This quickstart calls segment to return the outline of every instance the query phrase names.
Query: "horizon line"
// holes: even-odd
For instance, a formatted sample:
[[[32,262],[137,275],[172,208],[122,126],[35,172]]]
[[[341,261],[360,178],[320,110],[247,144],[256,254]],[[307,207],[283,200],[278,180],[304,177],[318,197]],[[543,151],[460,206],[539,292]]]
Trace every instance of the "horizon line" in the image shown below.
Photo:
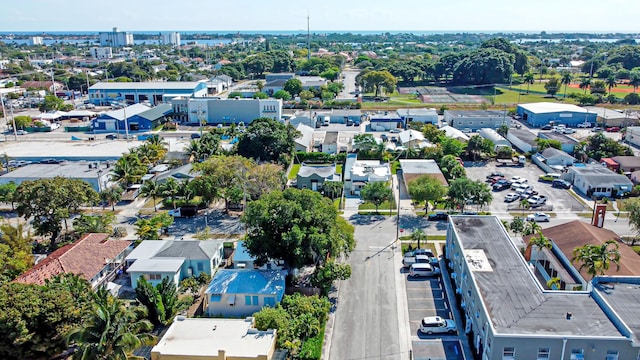
[[[411,30],[403,29],[399,30],[395,29],[377,30],[349,30],[345,29],[335,30],[331,30],[317,29],[310,32],[328,32],[344,34],[349,33],[359,33],[363,32],[372,33],[432,33],[436,34],[445,33],[502,33],[509,34],[528,33],[565,34],[577,33],[590,34],[617,34],[640,35],[640,31],[604,30],[468,30]],[[236,33],[241,32],[251,34],[257,34],[277,32],[292,32],[306,33],[307,29],[287,30],[192,30],[123,30],[118,27],[120,32],[137,32],[142,33],[147,32],[151,33],[162,32],[208,32],[219,33],[223,32],[230,33]],[[0,30],[0,33],[29,33],[66,32],[70,33],[79,32],[112,32],[109,30],[82,30],[77,29],[73,30]]]

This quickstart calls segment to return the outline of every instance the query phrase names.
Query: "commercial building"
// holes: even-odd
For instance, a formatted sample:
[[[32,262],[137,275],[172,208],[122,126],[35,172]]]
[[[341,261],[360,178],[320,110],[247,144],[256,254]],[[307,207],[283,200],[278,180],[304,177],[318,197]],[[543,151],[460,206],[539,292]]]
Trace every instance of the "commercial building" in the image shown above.
[[[561,146],[561,150],[566,152],[570,154],[574,153],[575,147],[579,142],[574,138],[567,135],[552,131],[541,131],[537,134],[541,139],[552,140],[556,140],[560,142]]]
[[[136,104],[122,109],[109,112],[101,115],[92,122],[94,132],[118,132],[122,133],[129,132],[150,131],[166,122],[169,116],[173,111],[171,104],[161,104],[152,108],[149,108],[141,104]]]
[[[397,113],[405,122],[405,124],[409,124],[411,122],[418,122],[428,124],[438,125],[438,115],[436,109],[424,109],[426,108],[418,109],[409,109],[397,109]]]
[[[243,123],[246,125],[258,118],[265,117],[280,120],[282,116],[282,99],[230,99],[208,98],[203,98],[199,99],[189,99],[187,106],[188,115],[186,123],[198,125],[202,120],[209,124],[236,124]]]
[[[463,327],[478,358],[489,360],[522,359],[637,359],[639,354],[638,331],[638,307],[634,305],[640,295],[638,286],[616,286],[614,291],[622,290],[619,295],[629,301],[603,301],[611,296],[601,287],[609,285],[604,282],[591,291],[560,291],[548,290],[543,287],[497,217],[493,216],[451,216],[448,225],[445,257],[451,268],[457,299],[463,310]],[[616,279],[621,282],[627,279]]]
[[[275,352],[277,335],[276,330],[271,329],[264,331],[260,331],[255,328],[254,319],[250,317],[243,319],[186,318],[182,316],[177,316],[162,338],[151,350],[151,360],[190,360],[194,359],[219,360],[272,360]]]
[[[203,97],[207,95],[207,84],[203,82],[99,82],[89,87],[89,99],[93,104],[101,106],[124,102],[128,104],[147,102],[152,105],[156,105],[163,102],[168,102],[170,99],[178,97],[188,98]]]
[[[584,166],[573,166],[568,168],[568,177],[573,183],[574,189],[589,197],[608,197],[615,198],[631,192],[633,185],[630,179],[623,175],[614,172],[600,165],[592,165],[588,164]]]
[[[629,173],[634,172],[640,170],[640,157],[634,156],[617,156],[610,158],[602,158],[601,161],[602,165],[606,166],[612,170],[618,172]]]
[[[500,126],[505,125],[510,127],[511,122],[511,118],[507,116],[506,111],[492,110],[444,110],[444,119],[447,124],[457,129],[468,129],[474,132],[484,128],[498,129]]]
[[[74,179],[83,180],[92,186],[94,190],[99,192],[111,186],[110,174],[111,172],[111,162],[106,162],[102,163],[96,162],[74,161],[72,162],[63,162],[59,164],[31,164],[20,167],[6,174],[0,175],[0,184],[6,184],[12,182],[18,185],[25,181],[32,181],[42,179],[50,179],[56,177],[64,177]]]
[[[122,47],[135,45],[134,44],[133,34],[126,32],[120,32],[115,26],[111,32],[99,32],[99,41],[101,46],[106,47]]]
[[[526,129],[509,129],[506,139],[511,142],[511,144],[519,150],[525,153],[533,153],[537,152],[538,146],[536,140],[538,137],[536,134]]]
[[[29,37],[29,45],[34,46],[40,46],[44,44],[43,39],[43,37],[39,36]]]
[[[614,126],[623,127],[634,125],[638,125],[638,119],[637,114],[635,114],[630,110],[621,111],[610,109],[603,107],[591,106],[587,106],[586,109],[591,113],[597,114],[597,123],[604,127],[610,127]]]
[[[640,147],[640,127],[638,126],[631,126],[626,128],[627,131],[624,139],[627,143]]]
[[[516,110],[517,114],[526,122],[533,127],[541,127],[547,125],[552,121],[557,125],[562,124],[569,126],[576,126],[579,124],[587,122],[595,124],[597,120],[597,115],[584,108],[571,104],[567,104],[544,102],[539,103],[519,104]]]
[[[165,33],[161,34],[161,44],[164,45],[170,45],[174,47],[177,47],[181,45],[181,40],[180,33],[178,32],[168,32],[170,33]]]
[[[502,147],[511,148],[511,143],[499,134],[494,130],[490,128],[483,128],[479,130],[479,136],[492,142],[494,146],[494,151]]]
[[[90,56],[96,59],[111,59],[113,58],[113,54],[112,49],[111,47],[91,47],[89,50]]]
[[[370,115],[369,119],[370,123],[370,127],[372,131],[387,131],[395,129],[405,129],[405,123],[403,119],[395,112],[390,112],[378,113]]]

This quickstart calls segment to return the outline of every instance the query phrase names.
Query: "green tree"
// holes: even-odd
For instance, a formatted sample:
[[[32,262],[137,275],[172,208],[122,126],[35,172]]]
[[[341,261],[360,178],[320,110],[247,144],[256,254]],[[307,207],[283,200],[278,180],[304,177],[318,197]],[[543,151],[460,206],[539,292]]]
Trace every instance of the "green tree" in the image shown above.
[[[522,217],[516,216],[513,220],[509,225],[510,230],[512,231],[517,235],[518,233],[522,233],[524,231],[525,223]]]
[[[586,268],[588,273],[592,278],[599,274],[603,275],[614,263],[619,271],[620,266],[619,263],[621,257],[618,244],[613,240],[607,240],[604,244],[598,245],[587,244],[581,247],[574,248],[572,262],[575,264],[580,263],[579,272],[585,268]]]
[[[589,78],[585,78],[580,82],[579,87],[581,90],[582,88],[585,94],[586,94],[586,90],[590,88],[591,84],[591,79]]]
[[[636,198],[633,199],[629,199],[624,202],[624,206],[623,210],[629,212],[629,225],[633,231],[640,235],[640,199]]]
[[[43,179],[22,182],[16,191],[15,200],[18,205],[17,210],[18,215],[30,220],[38,235],[51,235],[51,247],[54,248],[55,242],[62,229],[60,222],[64,221],[66,227],[67,219],[73,215],[78,213],[81,206],[95,204],[98,200],[98,194],[89,184],[82,180],[62,177]]]
[[[325,296],[328,295],[335,280],[345,280],[351,277],[351,268],[349,264],[339,264],[331,260],[322,266],[316,269],[313,274],[311,280],[312,285],[320,288]]]
[[[456,158],[454,155],[444,155],[440,160],[439,164],[441,171],[442,169],[443,174],[448,181],[467,176],[464,168]]]
[[[68,335],[68,342],[70,346],[78,346],[73,356],[73,360],[96,359],[105,360],[128,359],[134,359],[133,351],[144,345],[151,345],[155,343],[155,339],[150,333],[152,326],[148,321],[140,319],[141,315],[139,311],[127,309],[122,301],[114,298],[105,291],[105,295],[100,299],[96,301],[95,308],[83,326],[77,328]]]
[[[120,184],[123,188],[127,188],[130,185],[139,182],[147,171],[147,167],[140,159],[136,153],[127,153],[117,160],[112,169],[111,180]]]
[[[303,90],[302,82],[299,79],[294,78],[287,80],[283,85],[283,90],[294,96],[297,95],[302,95],[301,93]]]
[[[211,188],[210,195],[223,199],[225,203],[225,210],[228,211],[229,205],[236,197],[239,190],[242,199],[242,188],[248,187],[248,173],[255,163],[251,160],[241,156],[224,156],[220,155],[211,157],[202,163],[196,164],[194,168],[202,173],[202,180],[196,179],[197,188],[203,187],[207,189]]]
[[[617,86],[617,83],[616,78],[614,74],[611,74],[606,78],[605,82],[607,86],[609,94],[610,93],[612,88]]]
[[[160,187],[161,195],[170,198],[172,203],[173,209],[176,209],[177,202],[176,201],[179,195],[180,191],[180,183],[173,178],[168,178]]]
[[[32,239],[30,235],[25,235],[25,230],[21,224],[14,227],[7,223],[0,225],[0,285],[11,281],[31,267],[34,261],[32,253]]]
[[[341,197],[344,186],[342,182],[340,181],[325,181],[323,184],[323,189],[326,195],[328,195],[332,200],[336,198],[337,197]]]
[[[552,244],[550,240],[543,234],[541,230],[538,230],[535,236],[532,236],[529,240],[528,245],[529,249],[535,246],[538,252],[542,251],[543,248],[551,249],[552,248]],[[535,261],[533,262],[537,261],[537,258],[532,260]]]
[[[465,54],[455,65],[453,71],[453,82],[457,84],[476,84],[481,85],[501,83],[507,83],[514,70],[515,56],[495,48],[484,48]]]
[[[426,245],[427,235],[423,230],[418,228],[414,230],[411,236],[412,241],[417,241],[417,248],[420,249],[421,247],[421,242],[424,241]]]
[[[301,190],[290,188],[283,191],[275,190],[248,204],[242,219],[247,226],[246,247],[251,255],[255,256],[258,264],[263,264],[272,259],[282,259],[289,269],[312,264],[322,264],[329,254],[334,257],[350,253],[355,245],[352,226],[338,215],[332,201],[311,190]]]
[[[590,89],[591,94],[601,97],[602,96],[606,93],[606,82],[602,80],[596,80],[591,84]]]
[[[533,84],[535,80],[535,74],[531,72],[528,72],[524,74],[523,79],[524,81],[527,85],[527,93],[529,93],[529,89],[531,84]]]
[[[33,124],[33,120],[31,116],[19,115],[20,116],[15,116],[14,118],[16,129],[23,129],[27,127],[31,127]]]
[[[567,71],[563,71],[561,74],[561,84],[565,85],[564,86],[564,94],[563,98],[566,98],[567,92],[567,87],[570,83],[571,84],[572,79],[572,75],[571,73]]]
[[[284,101],[288,101],[292,99],[292,97],[290,93],[284,90],[277,90],[273,95],[274,98],[277,99],[281,99]]]
[[[140,195],[147,197],[151,197],[153,200],[154,208],[154,212],[157,212],[156,200],[158,196],[161,196],[162,192],[162,185],[154,180],[150,180],[143,183],[143,185],[140,190]]]
[[[375,207],[377,212],[380,205],[385,202],[393,200],[393,192],[386,183],[382,182],[369,182],[361,189],[360,194],[362,199],[366,202],[372,203]]]
[[[537,233],[542,230],[541,229],[540,225],[538,223],[531,221],[530,221],[525,224],[522,234],[526,236],[527,235],[532,235]]]
[[[442,155],[452,155],[456,157],[462,154],[464,151],[466,144],[463,142],[453,138],[445,137],[438,141],[438,145],[442,151]]]
[[[378,143],[373,135],[368,133],[361,134],[356,134],[353,139],[354,148],[362,152],[370,152],[378,148]]]
[[[475,161],[476,161],[477,157],[482,154],[482,153],[485,148],[484,140],[481,136],[477,135],[475,135],[471,137],[467,143],[467,146],[466,151],[469,156]]]
[[[359,74],[356,81],[364,88],[366,92],[374,92],[374,96],[378,96],[381,89],[387,93],[393,93],[397,84],[397,80],[392,74],[385,70],[379,71],[373,71]]]
[[[556,77],[551,77],[544,85],[544,87],[547,93],[553,97],[556,95],[559,89],[560,85],[560,80]]]
[[[76,233],[81,236],[81,235],[89,233],[104,233],[111,234],[113,230],[112,226],[115,220],[115,216],[114,213],[103,213],[105,214],[90,215],[82,214],[73,221],[73,226]]]
[[[438,179],[428,175],[423,175],[409,181],[408,186],[408,190],[411,197],[414,201],[419,203],[425,201],[425,215],[429,210],[429,201],[433,202],[435,206],[439,201],[445,197],[447,193],[447,188]]]
[[[56,97],[58,96],[52,95],[45,95],[43,103],[39,106],[39,110],[42,112],[61,110],[61,109],[64,104],[64,103],[63,99]]]
[[[640,85],[640,68],[636,69],[635,68],[630,72],[629,81],[629,85],[633,87],[633,93],[635,93],[637,89]]]
[[[99,195],[100,200],[105,203],[112,207],[112,211],[115,211],[115,204],[121,201],[123,189],[119,186],[113,186],[100,192]]]
[[[14,198],[17,188],[17,184],[16,186],[15,182],[12,181],[7,183],[0,185],[0,202],[9,203],[11,203],[12,209],[12,210],[16,209],[14,207]]]
[[[433,143],[437,143],[445,138],[445,131],[438,128],[433,124],[425,124],[427,125],[423,126],[421,130],[425,138],[429,141]]]
[[[283,165],[288,164],[292,155],[295,150],[295,145],[294,140],[301,135],[297,130],[290,125],[286,125],[277,120],[266,118],[260,118],[251,122],[246,131],[240,139],[237,145],[237,153],[242,156],[255,159],[262,161],[277,162]]]
[[[449,186],[447,203],[449,208],[457,208],[461,211],[463,211],[468,201],[471,201],[479,206],[483,206],[492,200],[491,191],[488,185],[480,181],[474,181],[467,178],[459,178],[450,182]]]
[[[251,97],[254,99],[268,99],[269,97],[269,95],[263,92],[257,92]]]
[[[137,283],[136,290],[136,297],[139,302],[146,307],[149,321],[156,326],[161,325],[165,325],[171,323],[177,311],[178,299],[176,288],[173,282],[167,277],[163,278],[161,282],[155,286],[148,282],[144,277],[140,277]]]

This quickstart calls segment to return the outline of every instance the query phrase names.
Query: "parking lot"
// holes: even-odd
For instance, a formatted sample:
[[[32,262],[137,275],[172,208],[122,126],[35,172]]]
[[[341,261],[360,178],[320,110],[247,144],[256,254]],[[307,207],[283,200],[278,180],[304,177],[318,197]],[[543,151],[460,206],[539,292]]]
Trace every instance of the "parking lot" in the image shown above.
[[[508,181],[514,176],[519,176],[528,180],[528,184],[532,185],[534,190],[540,194],[547,197],[545,211],[557,213],[568,212],[577,212],[588,211],[584,204],[576,199],[566,190],[552,187],[550,182],[542,182],[538,181],[539,176],[545,173],[537,166],[529,162],[523,167],[519,167],[497,166],[497,162],[465,162],[465,167],[468,178],[475,180],[486,181],[486,176],[494,172],[501,172]],[[507,194],[514,191],[509,189],[500,191],[493,191],[492,194],[494,199],[490,205],[485,206],[484,210],[494,213],[516,212],[513,208],[519,206],[519,201],[515,201],[510,203],[505,202],[505,198]],[[469,210],[475,210],[475,206],[471,205]],[[552,207],[551,211],[548,206]]]
[[[443,285],[441,276],[414,278],[408,276],[408,269],[402,268],[400,270],[405,279],[405,285],[407,297],[407,301],[413,352],[413,359],[435,360],[439,359],[444,360],[463,359],[462,351],[458,338],[460,331],[457,335],[443,334],[436,334],[430,335],[422,334],[419,330],[421,320],[425,317],[432,316],[439,316],[446,319],[453,319],[447,295]]]

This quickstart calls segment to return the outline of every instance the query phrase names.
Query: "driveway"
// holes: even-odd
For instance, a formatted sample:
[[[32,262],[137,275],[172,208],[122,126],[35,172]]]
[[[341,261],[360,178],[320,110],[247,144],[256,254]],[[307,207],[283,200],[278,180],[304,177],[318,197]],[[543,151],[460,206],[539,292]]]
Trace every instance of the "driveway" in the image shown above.
[[[205,222],[205,214],[202,212],[197,216],[190,218],[175,218],[173,223],[169,228],[169,235],[177,238],[187,236],[191,236],[198,232],[204,230],[207,225],[210,229],[212,234],[221,235],[240,235],[244,233],[244,227],[239,217],[225,214],[220,210],[213,211],[210,211],[206,219],[206,225]]]

